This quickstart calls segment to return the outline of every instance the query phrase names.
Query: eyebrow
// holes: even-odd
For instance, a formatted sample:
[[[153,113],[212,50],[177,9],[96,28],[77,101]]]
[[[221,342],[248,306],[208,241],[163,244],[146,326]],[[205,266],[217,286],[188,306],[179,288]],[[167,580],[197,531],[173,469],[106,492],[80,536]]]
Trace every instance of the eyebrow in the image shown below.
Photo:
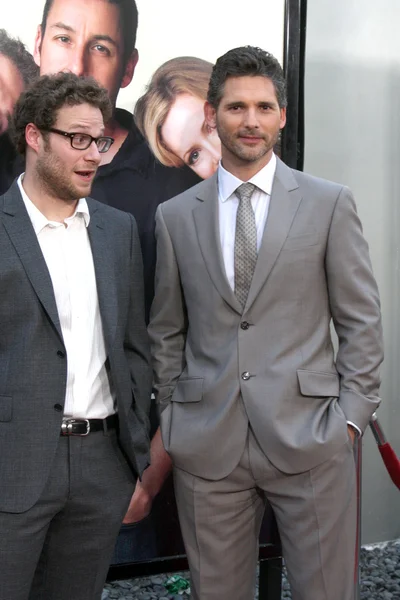
[[[106,34],[97,34],[93,36],[92,35],[91,40],[96,41],[106,41],[113,45],[115,48],[119,48],[119,46],[115,40],[113,38]],[[76,30],[72,27],[66,24],[61,22],[57,22],[50,26],[51,29],[60,29],[71,32],[72,33],[76,33]]]
[[[268,106],[272,108],[273,108],[278,104],[275,102],[266,100],[264,101],[259,101],[256,106]],[[233,101],[227,104],[226,103],[226,108],[230,108],[236,106],[245,107],[246,103],[242,101]]]
[[[245,103],[241,101],[233,101],[228,103],[225,105],[227,109],[228,108],[235,106],[245,106]]]

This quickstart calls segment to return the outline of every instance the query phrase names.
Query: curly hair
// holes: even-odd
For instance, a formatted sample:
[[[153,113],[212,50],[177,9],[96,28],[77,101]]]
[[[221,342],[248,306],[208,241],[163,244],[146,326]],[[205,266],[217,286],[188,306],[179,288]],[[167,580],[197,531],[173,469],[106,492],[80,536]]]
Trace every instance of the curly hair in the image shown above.
[[[212,72],[209,85],[207,100],[214,108],[217,108],[223,96],[225,82],[229,77],[258,76],[269,78],[272,82],[274,86],[278,102],[280,108],[287,107],[287,100],[286,83],[283,71],[278,61],[272,54],[257,47],[251,46],[245,46],[233,49],[229,51],[217,60]]]
[[[59,109],[65,106],[75,106],[83,104],[88,104],[100,109],[105,123],[111,118],[112,108],[107,91],[98,85],[92,77],[79,77],[71,72],[43,76],[37,79],[26,91],[22,93],[15,106],[10,125],[10,134],[18,151],[24,156],[26,152],[26,145],[25,132],[27,124],[32,123],[40,130],[45,131],[54,126]]]
[[[26,48],[24,44],[18,39],[10,37],[5,29],[0,29],[0,54],[6,57],[15,65],[21,76],[25,86],[26,86],[38,76],[39,70],[38,66],[35,63],[33,57]]]

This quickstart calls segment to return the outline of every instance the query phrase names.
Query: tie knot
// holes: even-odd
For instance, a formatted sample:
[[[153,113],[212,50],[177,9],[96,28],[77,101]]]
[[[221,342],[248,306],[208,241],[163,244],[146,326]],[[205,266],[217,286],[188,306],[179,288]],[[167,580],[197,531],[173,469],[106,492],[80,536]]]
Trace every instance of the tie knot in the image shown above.
[[[240,201],[244,199],[245,200],[249,200],[251,197],[256,187],[254,184],[248,182],[240,185],[235,191],[236,196],[238,197]]]

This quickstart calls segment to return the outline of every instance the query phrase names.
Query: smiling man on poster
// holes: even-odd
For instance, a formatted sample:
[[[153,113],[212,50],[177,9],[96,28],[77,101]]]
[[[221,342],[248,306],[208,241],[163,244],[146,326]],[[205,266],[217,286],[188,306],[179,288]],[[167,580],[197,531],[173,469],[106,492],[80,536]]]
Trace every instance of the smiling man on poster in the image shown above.
[[[363,432],[379,402],[379,367],[383,357],[379,299],[366,244],[351,192],[347,188],[288,168],[274,155],[273,148],[286,121],[286,90],[283,72],[275,57],[260,49],[251,46],[234,49],[218,59],[211,77],[205,116],[209,127],[216,127],[222,146],[222,161],[215,176],[158,207],[156,222],[158,253],[155,296],[149,330],[152,342],[157,399],[161,412],[161,428],[164,445],[173,462],[177,505],[192,577],[191,600],[249,600],[253,599],[259,534],[266,499],[270,502],[277,519],[293,600],[353,600],[356,535],[356,484],[352,440]],[[335,360],[330,331],[331,319],[339,337],[339,349]]]

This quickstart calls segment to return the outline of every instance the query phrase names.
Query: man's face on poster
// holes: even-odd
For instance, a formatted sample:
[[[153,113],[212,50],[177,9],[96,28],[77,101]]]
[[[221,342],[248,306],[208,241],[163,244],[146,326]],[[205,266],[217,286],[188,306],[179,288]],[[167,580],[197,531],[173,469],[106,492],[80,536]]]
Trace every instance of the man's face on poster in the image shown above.
[[[49,12],[44,34],[39,25],[35,41],[34,58],[40,69],[40,74],[50,74],[62,71],[69,71],[78,75],[93,76],[97,82],[108,90],[111,100],[114,106],[120,88],[130,84],[138,58],[136,50],[124,66],[124,42],[120,25],[120,7],[105,0],[54,0]]]
[[[23,79],[18,69],[12,60],[6,56],[0,53],[0,135],[6,131],[8,127],[8,117],[12,114],[14,106],[19,96],[22,92],[24,88],[24,84]]]

